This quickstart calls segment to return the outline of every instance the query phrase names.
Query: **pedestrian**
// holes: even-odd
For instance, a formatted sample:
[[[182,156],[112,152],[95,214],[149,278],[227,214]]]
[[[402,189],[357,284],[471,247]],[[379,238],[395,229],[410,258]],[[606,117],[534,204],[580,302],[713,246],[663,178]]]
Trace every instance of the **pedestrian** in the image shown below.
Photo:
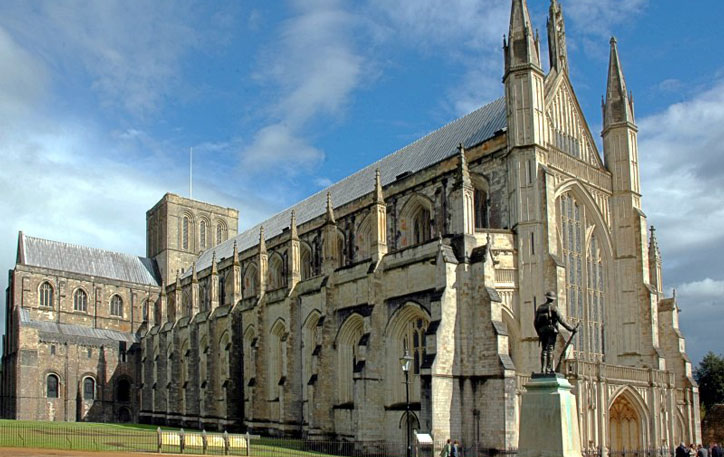
[[[451,440],[448,438],[440,453],[440,457],[452,457],[451,454]]]
[[[452,448],[453,450],[453,457],[461,457],[461,449],[460,444],[458,440],[455,440]]]
[[[675,457],[689,457],[689,452],[686,446],[683,441],[682,441],[675,451]]]
[[[699,457],[709,457],[709,453],[707,448],[704,446],[700,444],[699,443],[696,456]]]
[[[711,457],[724,457],[723,452],[722,454],[722,449],[719,444],[715,442],[712,446],[711,449]]]

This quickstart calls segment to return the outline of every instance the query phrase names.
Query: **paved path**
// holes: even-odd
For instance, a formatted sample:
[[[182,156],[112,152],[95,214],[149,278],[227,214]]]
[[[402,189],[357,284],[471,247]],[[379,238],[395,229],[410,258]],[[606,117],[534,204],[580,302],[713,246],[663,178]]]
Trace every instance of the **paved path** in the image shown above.
[[[117,457],[126,456],[141,457],[160,456],[156,453],[137,453],[102,451],[88,451],[66,450],[42,449],[20,448],[0,448],[0,457]],[[178,454],[161,454],[165,457],[171,457]],[[188,457],[188,454],[183,457]]]

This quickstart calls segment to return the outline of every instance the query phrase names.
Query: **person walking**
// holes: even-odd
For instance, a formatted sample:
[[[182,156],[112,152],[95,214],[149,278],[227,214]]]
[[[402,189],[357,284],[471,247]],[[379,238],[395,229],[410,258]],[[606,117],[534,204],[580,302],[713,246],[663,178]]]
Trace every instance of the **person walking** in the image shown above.
[[[709,457],[709,453],[707,448],[704,446],[700,444],[699,443],[697,453],[697,457]]]
[[[455,440],[452,447],[453,451],[453,457],[462,457],[461,454],[461,449],[460,444],[458,440]]]
[[[722,449],[719,445],[719,444],[715,442],[716,443],[712,443],[710,450],[711,457],[724,457],[722,453]]]
[[[675,457],[689,457],[689,452],[686,446],[683,441],[682,441],[675,451]]]
[[[452,457],[451,454],[451,440],[448,438],[440,453],[440,457]]]

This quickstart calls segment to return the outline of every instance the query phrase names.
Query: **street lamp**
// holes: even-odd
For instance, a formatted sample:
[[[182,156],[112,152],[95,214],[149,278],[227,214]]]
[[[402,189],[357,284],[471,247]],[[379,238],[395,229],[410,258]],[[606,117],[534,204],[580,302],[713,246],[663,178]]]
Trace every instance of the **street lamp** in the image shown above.
[[[405,353],[400,359],[401,368],[405,375],[406,397],[406,430],[407,452],[407,457],[411,457],[410,430],[410,412],[409,389],[409,372],[413,357],[409,355],[408,351],[406,349]]]

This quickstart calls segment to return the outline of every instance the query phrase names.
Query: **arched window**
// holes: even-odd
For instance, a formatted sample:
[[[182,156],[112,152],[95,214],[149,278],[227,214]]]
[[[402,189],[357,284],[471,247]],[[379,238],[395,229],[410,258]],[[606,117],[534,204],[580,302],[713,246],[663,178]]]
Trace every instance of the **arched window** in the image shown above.
[[[91,377],[86,377],[83,382],[83,400],[95,400],[95,380]]]
[[[561,253],[566,267],[566,292],[569,322],[573,325],[580,323],[583,331],[577,333],[574,340],[574,353],[577,358],[590,358],[599,359],[604,352],[603,337],[604,314],[606,297],[606,278],[600,240],[595,231],[587,240],[585,228],[595,223],[588,214],[591,210],[578,202],[571,191],[559,197],[558,207],[560,226]]]
[[[474,205],[475,229],[483,229],[488,227],[488,198],[487,193],[483,190],[476,187],[474,190],[473,198],[474,200]]]
[[[364,218],[364,219],[357,229],[355,236],[355,251],[356,260],[368,259],[371,255],[372,233],[372,216],[371,214]]]
[[[46,394],[47,398],[58,398],[59,394],[59,379],[57,375],[53,374],[49,374],[46,379]]]
[[[431,238],[430,227],[430,211],[426,208],[421,207],[414,215],[412,220],[413,232],[413,244],[420,244],[426,242]]]
[[[147,322],[149,318],[149,300],[144,300],[142,307],[142,316],[143,322]]]
[[[182,249],[187,250],[189,249],[189,229],[190,221],[189,217],[185,215],[183,218],[182,223]]]
[[[207,224],[205,220],[201,220],[200,223],[199,227],[200,241],[200,248],[204,251],[207,247]]]
[[[286,279],[284,276],[284,264],[282,258],[279,254],[275,253],[271,257],[268,268],[267,290],[274,290],[282,287],[285,285]]]
[[[425,341],[424,337],[429,323],[429,316],[420,306],[413,303],[408,303],[398,310],[393,316],[388,326],[386,338],[391,342],[387,346],[386,356],[388,400],[390,405],[405,402],[405,394],[404,375],[401,369],[399,360],[406,352],[414,359],[409,371],[410,393],[410,402],[420,402],[420,373],[425,353]]]
[[[129,381],[125,378],[121,378],[116,385],[116,401],[121,402],[129,402],[131,398],[131,386]]]
[[[338,395],[338,404],[350,403],[353,402],[353,373],[358,360],[359,342],[363,334],[363,319],[357,314],[352,314],[345,322],[340,329],[337,341],[338,375],[338,385],[337,389]]]
[[[243,287],[243,297],[246,298],[258,295],[257,294],[257,271],[256,266],[252,264],[248,267],[244,276]]]
[[[123,301],[119,295],[113,295],[110,302],[110,315],[122,317],[123,315]]]
[[[305,244],[307,243],[302,243],[301,249],[300,260],[300,272],[302,281],[306,280],[312,277],[312,270],[313,272],[312,263],[312,256],[311,249]]]
[[[154,324],[159,326],[162,322],[162,318],[163,320],[161,305],[160,301],[154,304]]]
[[[42,283],[39,289],[39,305],[42,307],[53,307],[53,288],[48,281]]]
[[[222,223],[224,222],[217,222],[216,229],[216,244],[219,244],[226,239],[226,226]]]
[[[74,294],[74,310],[77,311],[87,312],[87,296],[86,292],[82,289],[77,289]]]

